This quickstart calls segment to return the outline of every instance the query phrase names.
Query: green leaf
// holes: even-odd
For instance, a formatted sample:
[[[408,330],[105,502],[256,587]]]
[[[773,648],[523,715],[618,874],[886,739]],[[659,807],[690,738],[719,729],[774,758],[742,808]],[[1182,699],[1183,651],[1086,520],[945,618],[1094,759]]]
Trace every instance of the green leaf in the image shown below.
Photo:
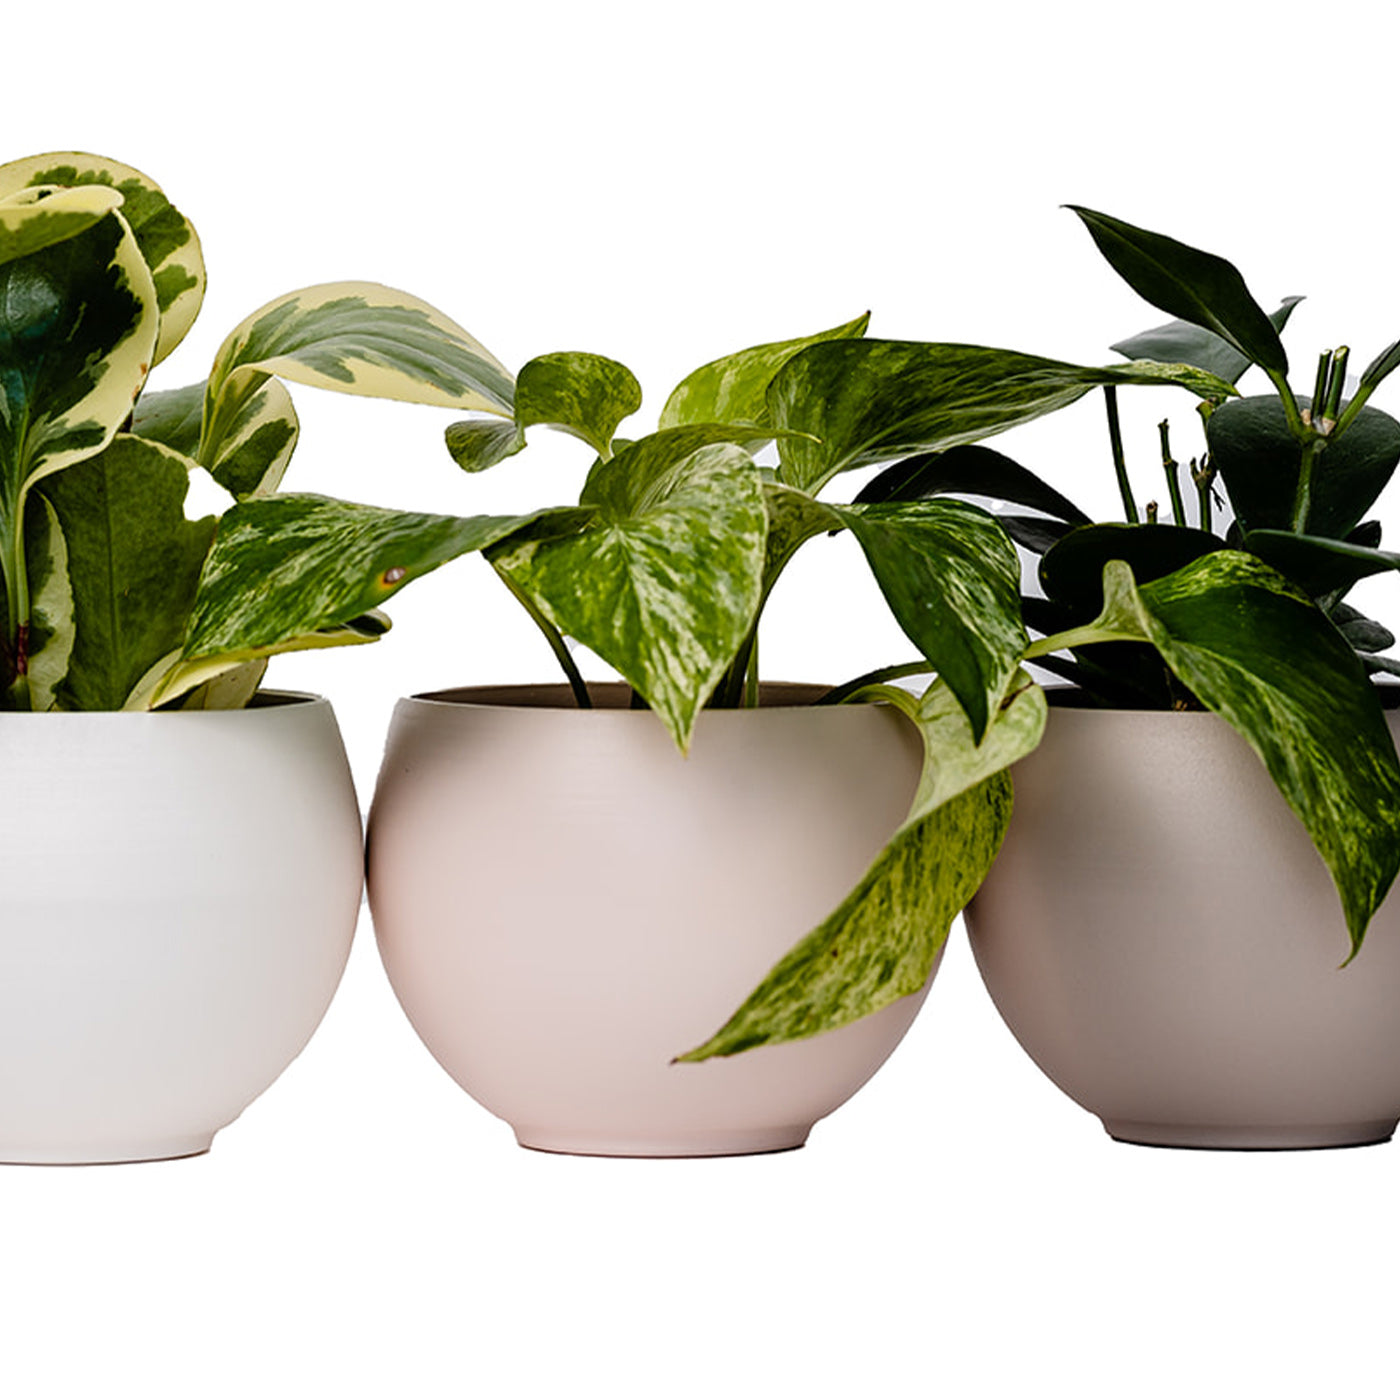
[[[84,231],[121,206],[121,197],[111,189],[58,189],[42,187],[25,189],[0,196],[0,263],[26,256]]]
[[[918,500],[833,508],[857,539],[897,622],[957,698],[969,718],[974,744],[982,740],[992,713],[1016,671],[1028,639],[1020,616],[1020,566],[1014,547],[989,513],[961,501]]]
[[[208,468],[215,481],[238,499],[269,494],[277,489],[286,471],[299,436],[299,422],[289,393],[277,379],[270,379],[241,403]],[[203,383],[141,396],[136,409],[132,429],[138,436],[161,443],[193,459],[199,450],[205,387]]]
[[[563,538],[512,540],[487,555],[496,568],[534,603],[555,628],[591,648],[623,676],[656,711],[682,749],[687,747],[696,716],[727,668],[752,625],[760,602],[767,521],[761,479],[749,454],[726,442],[706,442],[704,430],[683,428],[655,434],[628,446],[590,475],[582,503],[598,508],[598,518],[583,530]]]
[[[1230,386],[1193,367],[1151,364],[1091,368],[980,346],[872,340],[843,340],[814,345],[791,358],[771,383],[768,400],[773,425],[798,435],[780,440],[780,480],[813,493],[839,472],[921,452],[940,451],[1004,431],[1071,404],[1095,386],[1166,383],[1189,388],[1200,397],[1226,397],[1234,392]]]
[[[762,1045],[806,1038],[850,1023],[920,989],[928,978],[954,918],[979,887],[995,857],[1010,816],[1012,790],[1004,769],[1038,745],[1045,722],[1044,694],[1025,679],[1000,707],[984,742],[976,746],[962,709],[946,686],[936,682],[921,700],[890,687],[877,687],[873,694],[899,706],[918,724],[925,744],[925,770],[909,816],[842,904],[782,959],[711,1039],[678,1058],[690,1062],[734,1054]]]
[[[1039,568],[1039,579],[1047,597],[1065,606],[1075,616],[1092,618],[1103,604],[1102,584],[1104,567],[1111,559],[1125,560],[1139,584],[1164,577],[1200,557],[1223,548],[1223,542],[1213,534],[1191,528],[1156,524],[1107,523],[1077,528],[1046,553]]]
[[[1109,631],[1132,631],[1156,647],[1175,674],[1210,708],[1232,725],[1258,754],[1330,870],[1340,895],[1355,955],[1370,920],[1400,869],[1400,767],[1380,703],[1357,657],[1327,617],[1281,575],[1250,554],[1223,549],[1138,590],[1126,563],[1111,561],[1104,572],[1105,610],[1099,622]]]
[[[1292,581],[1303,591],[1314,597],[1345,590],[1364,577],[1400,568],[1400,555],[1352,542],[1275,530],[1255,530],[1244,535],[1242,545]]]
[[[641,407],[642,390],[634,375],[626,366],[605,357],[579,352],[561,352],[538,357],[525,364],[517,377],[515,396],[515,418],[521,432],[532,425],[545,424],[564,430],[588,443],[602,458],[611,455],[613,437],[620,423]]]
[[[1290,529],[1303,449],[1289,427],[1282,405],[1275,395],[1239,399],[1217,409],[1206,424],[1210,459],[1221,475],[1242,530]],[[1383,411],[1367,406],[1359,410],[1345,432],[1327,440],[1312,476],[1310,506],[1306,526],[1311,535],[1343,537],[1360,521],[1390,479],[1400,458],[1400,423]],[[1298,398],[1300,409],[1312,406],[1308,397]]]
[[[509,372],[472,336],[426,302],[378,284],[347,282],[305,288],[272,301],[237,326],[220,348],[208,381],[199,462],[207,466],[218,458],[221,443],[234,431],[247,400],[260,389],[269,375],[336,391],[512,416],[514,385]]]
[[[1358,394],[1362,392],[1369,394],[1385,378],[1400,365],[1400,340],[1397,340],[1384,349],[1366,368],[1359,381]]]
[[[521,451],[526,445],[524,434],[514,421],[504,421],[493,419],[473,419],[452,423],[445,431],[445,440],[449,453],[463,470],[474,473],[488,468]]]
[[[1087,208],[1070,205],[1088,229],[1103,256],[1137,293],[1160,310],[1214,333],[1251,361],[1282,376],[1287,373],[1288,360],[1274,323],[1250,294],[1238,269],[1222,258]]]
[[[1067,498],[1011,458],[985,446],[966,444],[940,452],[919,454],[895,464],[873,478],[856,497],[856,503],[916,500],[943,493],[973,494],[1039,510],[1059,520],[1082,524],[1090,523],[1090,517]]]
[[[762,426],[768,422],[766,395],[769,384],[780,369],[798,352],[812,345],[833,340],[861,338],[869,323],[869,312],[851,321],[811,336],[752,347],[711,362],[690,373],[673,391],[660,414],[659,427],[663,429],[689,424],[721,422],[731,423],[744,422]]]
[[[213,517],[190,523],[182,511],[188,483],[188,461],[164,447],[121,433],[102,453],[50,479],[41,490],[58,517],[66,544],[74,607],[76,637],[66,678],[56,692],[62,709],[119,710],[148,668],[180,643],[193,603],[199,574],[215,532]]]
[[[763,484],[763,497],[768,516],[768,523],[763,582],[763,598],[767,597],[780,574],[801,545],[819,534],[843,531],[847,524],[836,509],[818,501],[806,492],[765,480]]]
[[[121,197],[121,214],[132,231],[153,279],[160,316],[160,329],[151,364],[159,363],[180,343],[197,317],[205,290],[205,270],[199,240],[191,224],[173,207],[158,185],[136,169],[104,158],[77,152],[62,152],[32,157],[0,166],[0,196],[31,187],[101,188],[115,190]]]
[[[38,491],[31,496],[26,513],[26,556],[31,595],[31,610],[28,639],[28,679],[31,710],[46,711],[55,707],[57,689],[67,674],[75,640],[74,601],[67,546],[55,511]]]
[[[1181,320],[1175,320],[1116,343],[1109,348],[1129,359],[1146,359],[1189,364],[1208,371],[1234,385],[1250,366],[1251,360],[1214,332]],[[1295,307],[1303,298],[1293,295],[1285,299],[1275,311],[1269,314],[1269,319],[1277,331],[1282,331]]]

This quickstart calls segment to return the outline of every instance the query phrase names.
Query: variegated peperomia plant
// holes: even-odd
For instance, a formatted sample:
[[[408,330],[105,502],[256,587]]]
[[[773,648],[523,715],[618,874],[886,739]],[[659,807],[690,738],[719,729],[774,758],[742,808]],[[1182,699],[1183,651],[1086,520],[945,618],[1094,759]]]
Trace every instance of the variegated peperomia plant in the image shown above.
[[[309,288],[278,299],[249,317],[226,338],[204,383],[147,394],[147,376],[185,337],[202,303],[206,274],[195,230],[148,177],[118,162],[79,153],[57,153],[0,165],[0,709],[34,711],[243,705],[256,688],[269,655],[290,649],[370,642],[388,627],[376,605],[446,555],[438,518],[396,514],[375,548],[345,554],[339,576],[309,595],[296,552],[306,501],[275,494],[298,436],[297,419],[283,379],[349,392],[459,408],[510,411],[511,377],[470,336],[424,302],[376,284],[344,283]],[[183,512],[190,471],[202,467],[235,498],[264,506],[245,543],[255,549],[259,530],[278,533],[280,567],[234,595],[211,559],[216,520],[188,520]],[[354,506],[323,500],[322,515],[357,519]]]
[[[912,456],[873,479],[858,499],[873,506],[959,493],[997,499],[1004,528],[1037,560],[1041,594],[1023,599],[1025,620],[1040,635],[1025,656],[1074,683],[1084,703],[1117,708],[1210,709],[1228,721],[1253,748],[1309,834],[1338,888],[1354,954],[1400,866],[1400,765],[1370,673],[1400,674],[1400,662],[1380,655],[1396,639],[1344,600],[1361,578],[1400,567],[1400,556],[1380,550],[1381,523],[1365,518],[1400,461],[1400,422],[1367,403],[1377,386],[1400,364],[1400,341],[1384,349],[1355,382],[1347,380],[1345,348],[1320,356],[1311,397],[1294,394],[1280,334],[1299,298],[1291,297],[1266,315],[1232,264],[1213,255],[1089,209],[1075,208],[1105,258],[1146,301],[1177,319],[1114,345],[1119,353],[1183,361],[1216,378],[1197,406],[1205,428],[1204,450],[1190,460],[1186,491],[1166,421],[1158,427],[1163,490],[1171,520],[1155,501],[1139,511],[1127,469],[1114,388],[1105,386],[1110,450],[1125,521],[1098,524],[1055,489],[1011,459],[980,445]],[[1253,365],[1269,377],[1273,393],[1240,398],[1234,384]]]

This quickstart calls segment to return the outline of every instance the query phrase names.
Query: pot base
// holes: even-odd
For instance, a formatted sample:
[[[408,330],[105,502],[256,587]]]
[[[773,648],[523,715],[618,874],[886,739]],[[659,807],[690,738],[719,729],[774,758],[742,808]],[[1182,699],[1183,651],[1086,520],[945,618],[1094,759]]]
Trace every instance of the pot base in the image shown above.
[[[795,1150],[804,1145],[812,1127],[807,1125],[709,1133],[702,1132],[625,1138],[612,1135],[595,1135],[537,1129],[515,1128],[517,1142],[521,1147],[553,1154],[619,1158],[697,1158],[767,1154]]]
[[[1353,1147],[1382,1144],[1390,1140],[1398,1126],[1395,1119],[1340,1124],[1243,1127],[1237,1126],[1160,1124],[1103,1119],[1105,1130],[1117,1141],[1135,1145],[1204,1150],[1291,1150]]]
[[[134,1141],[106,1142],[63,1148],[48,1146],[30,1147],[0,1143],[0,1165],[115,1165],[140,1162],[178,1159],[205,1154],[210,1150],[214,1133]]]

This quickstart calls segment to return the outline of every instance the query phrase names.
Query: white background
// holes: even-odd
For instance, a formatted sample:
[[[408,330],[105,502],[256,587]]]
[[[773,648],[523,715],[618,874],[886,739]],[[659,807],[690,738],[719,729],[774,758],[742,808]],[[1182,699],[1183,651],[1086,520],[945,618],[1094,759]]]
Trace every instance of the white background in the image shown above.
[[[632,365],[655,413],[675,380],[713,355],[874,312],[872,334],[989,342],[1094,363],[1111,341],[1161,319],[1118,284],[1062,201],[1089,204],[1234,258],[1262,302],[1307,292],[1287,338],[1304,392],[1315,352],[1348,338],[1360,365],[1398,334],[1392,46],[1365,4],[927,4],[538,2],[350,7],[80,3],[6,12],[0,159],[71,147],[101,152],[150,172],[199,227],[212,277],[201,322],[154,387],[201,379],[222,335],[265,299],[307,283],[354,276],[406,287],[446,309],[512,367],[550,349],[595,349]],[[1400,1161],[1396,1147],[1293,1155],[1190,1154],[1121,1147],[1039,1075],[998,1021],[958,932],[923,1016],[887,1068],[797,1154],[708,1162],[606,1162],[529,1154],[438,1070],[400,1015],[377,962],[367,915],[339,998],[304,1056],[200,1160],[95,1170],[0,1168],[0,1393],[7,1397],[176,1396],[616,1397],[909,1395],[1278,1396],[1391,1392]],[[278,663],[273,679],[333,696],[366,803],[395,695],[479,679],[550,677],[551,658],[478,560],[447,567],[394,601],[395,633],[377,647]],[[440,445],[450,414],[296,391],[304,438],[288,486],[463,514],[555,503],[578,485],[587,454],[570,440],[537,447],[481,478],[458,474]],[[764,655],[771,675],[834,680],[907,654],[842,540],[811,547],[776,597]],[[1097,403],[1004,444],[1093,508],[1114,505]],[[1190,400],[1162,390],[1129,419],[1141,500],[1155,493],[1155,420],[1171,406],[1190,452]],[[1394,582],[1373,595],[1394,625]]]

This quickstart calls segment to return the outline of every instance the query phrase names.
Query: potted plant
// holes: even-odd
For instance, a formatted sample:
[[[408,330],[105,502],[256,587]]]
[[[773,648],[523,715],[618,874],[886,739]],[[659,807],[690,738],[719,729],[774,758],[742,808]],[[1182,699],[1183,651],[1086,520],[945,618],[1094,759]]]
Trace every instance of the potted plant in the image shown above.
[[[1311,397],[1294,393],[1279,333],[1298,298],[1267,315],[1226,260],[1091,210],[1076,209],[1102,253],[1140,295],[1176,320],[1114,346],[1120,353],[1190,362],[1227,386],[1201,398],[1205,437],[1184,489],[1167,422],[1159,425],[1163,499],[1139,512],[1128,474],[1113,387],[1106,388],[1109,450],[1126,520],[1099,524],[1014,461],[981,446],[910,458],[869,484],[864,500],[903,500],[967,489],[1003,500],[1003,522],[1038,561],[1039,592],[1024,601],[1026,622],[1040,635],[1025,655],[1071,684],[1053,693],[1043,745],[1015,769],[1017,811],[994,870],[967,912],[973,947],[993,999],[1019,1040],[1050,1077],[1124,1140],[1182,1146],[1301,1148],[1388,1139],[1400,1114],[1400,1039],[1392,1009],[1400,990],[1400,907],[1384,902],[1400,862],[1400,786],[1393,693],[1371,681],[1400,669],[1382,653],[1395,639],[1345,599],[1357,580],[1400,564],[1380,547],[1380,524],[1366,517],[1400,457],[1400,424],[1368,402],[1400,357],[1392,344],[1350,383],[1345,348],[1321,355]],[[1273,392],[1242,398],[1232,385],[1253,365],[1269,378]]]
[[[359,815],[331,707],[318,697],[255,693],[268,656],[284,649],[372,642],[388,626],[376,604],[450,553],[462,533],[457,522],[275,494],[299,431],[284,380],[456,407],[509,404],[508,377],[467,334],[416,298],[371,284],[335,284],[288,294],[256,312],[226,338],[204,383],[147,394],[147,374],[177,346],[198,313],[206,276],[195,230],[146,175],[104,158],[61,152],[0,166],[0,739],[7,876],[0,909],[0,1162],[129,1160],[197,1153],[291,1062],[321,1019],[344,966],[358,910],[362,867]],[[258,503],[254,521],[185,518],[188,476],[206,470],[232,497]],[[247,552],[276,541],[277,564],[247,586],[221,577],[216,556],[232,534]],[[332,570],[297,543],[308,508],[349,532]]]
[[[1144,362],[1102,369],[964,347],[864,339],[866,317],[812,337],[751,347],[698,368],[667,399],[656,430],[630,441],[616,435],[642,399],[636,378],[619,362],[583,353],[543,354],[519,371],[512,414],[471,419],[447,430],[451,455],[470,473],[514,455],[537,424],[561,428],[584,441],[594,457],[576,503],[542,511],[485,547],[487,560],[540,628],[567,674],[567,686],[438,692],[399,703],[369,825],[369,896],[383,959],[406,1012],[444,1068],[534,1147],[601,1154],[706,1155],[792,1147],[876,1069],[909,1025],[954,918],[991,863],[1009,812],[1005,766],[1035,745],[1044,715],[1042,695],[1019,668],[1027,640],[1018,615],[1018,567],[1012,545],[987,512],[953,499],[834,504],[819,493],[843,472],[923,449],[943,448],[1027,421],[1106,383],[1181,383],[1209,393],[1216,378],[1189,367]],[[919,658],[836,687],[767,687],[758,678],[758,631],[764,603],[793,553],[814,536],[849,529]],[[585,684],[565,639],[588,646],[622,677],[616,686]],[[888,682],[932,669],[939,679],[920,699]]]

